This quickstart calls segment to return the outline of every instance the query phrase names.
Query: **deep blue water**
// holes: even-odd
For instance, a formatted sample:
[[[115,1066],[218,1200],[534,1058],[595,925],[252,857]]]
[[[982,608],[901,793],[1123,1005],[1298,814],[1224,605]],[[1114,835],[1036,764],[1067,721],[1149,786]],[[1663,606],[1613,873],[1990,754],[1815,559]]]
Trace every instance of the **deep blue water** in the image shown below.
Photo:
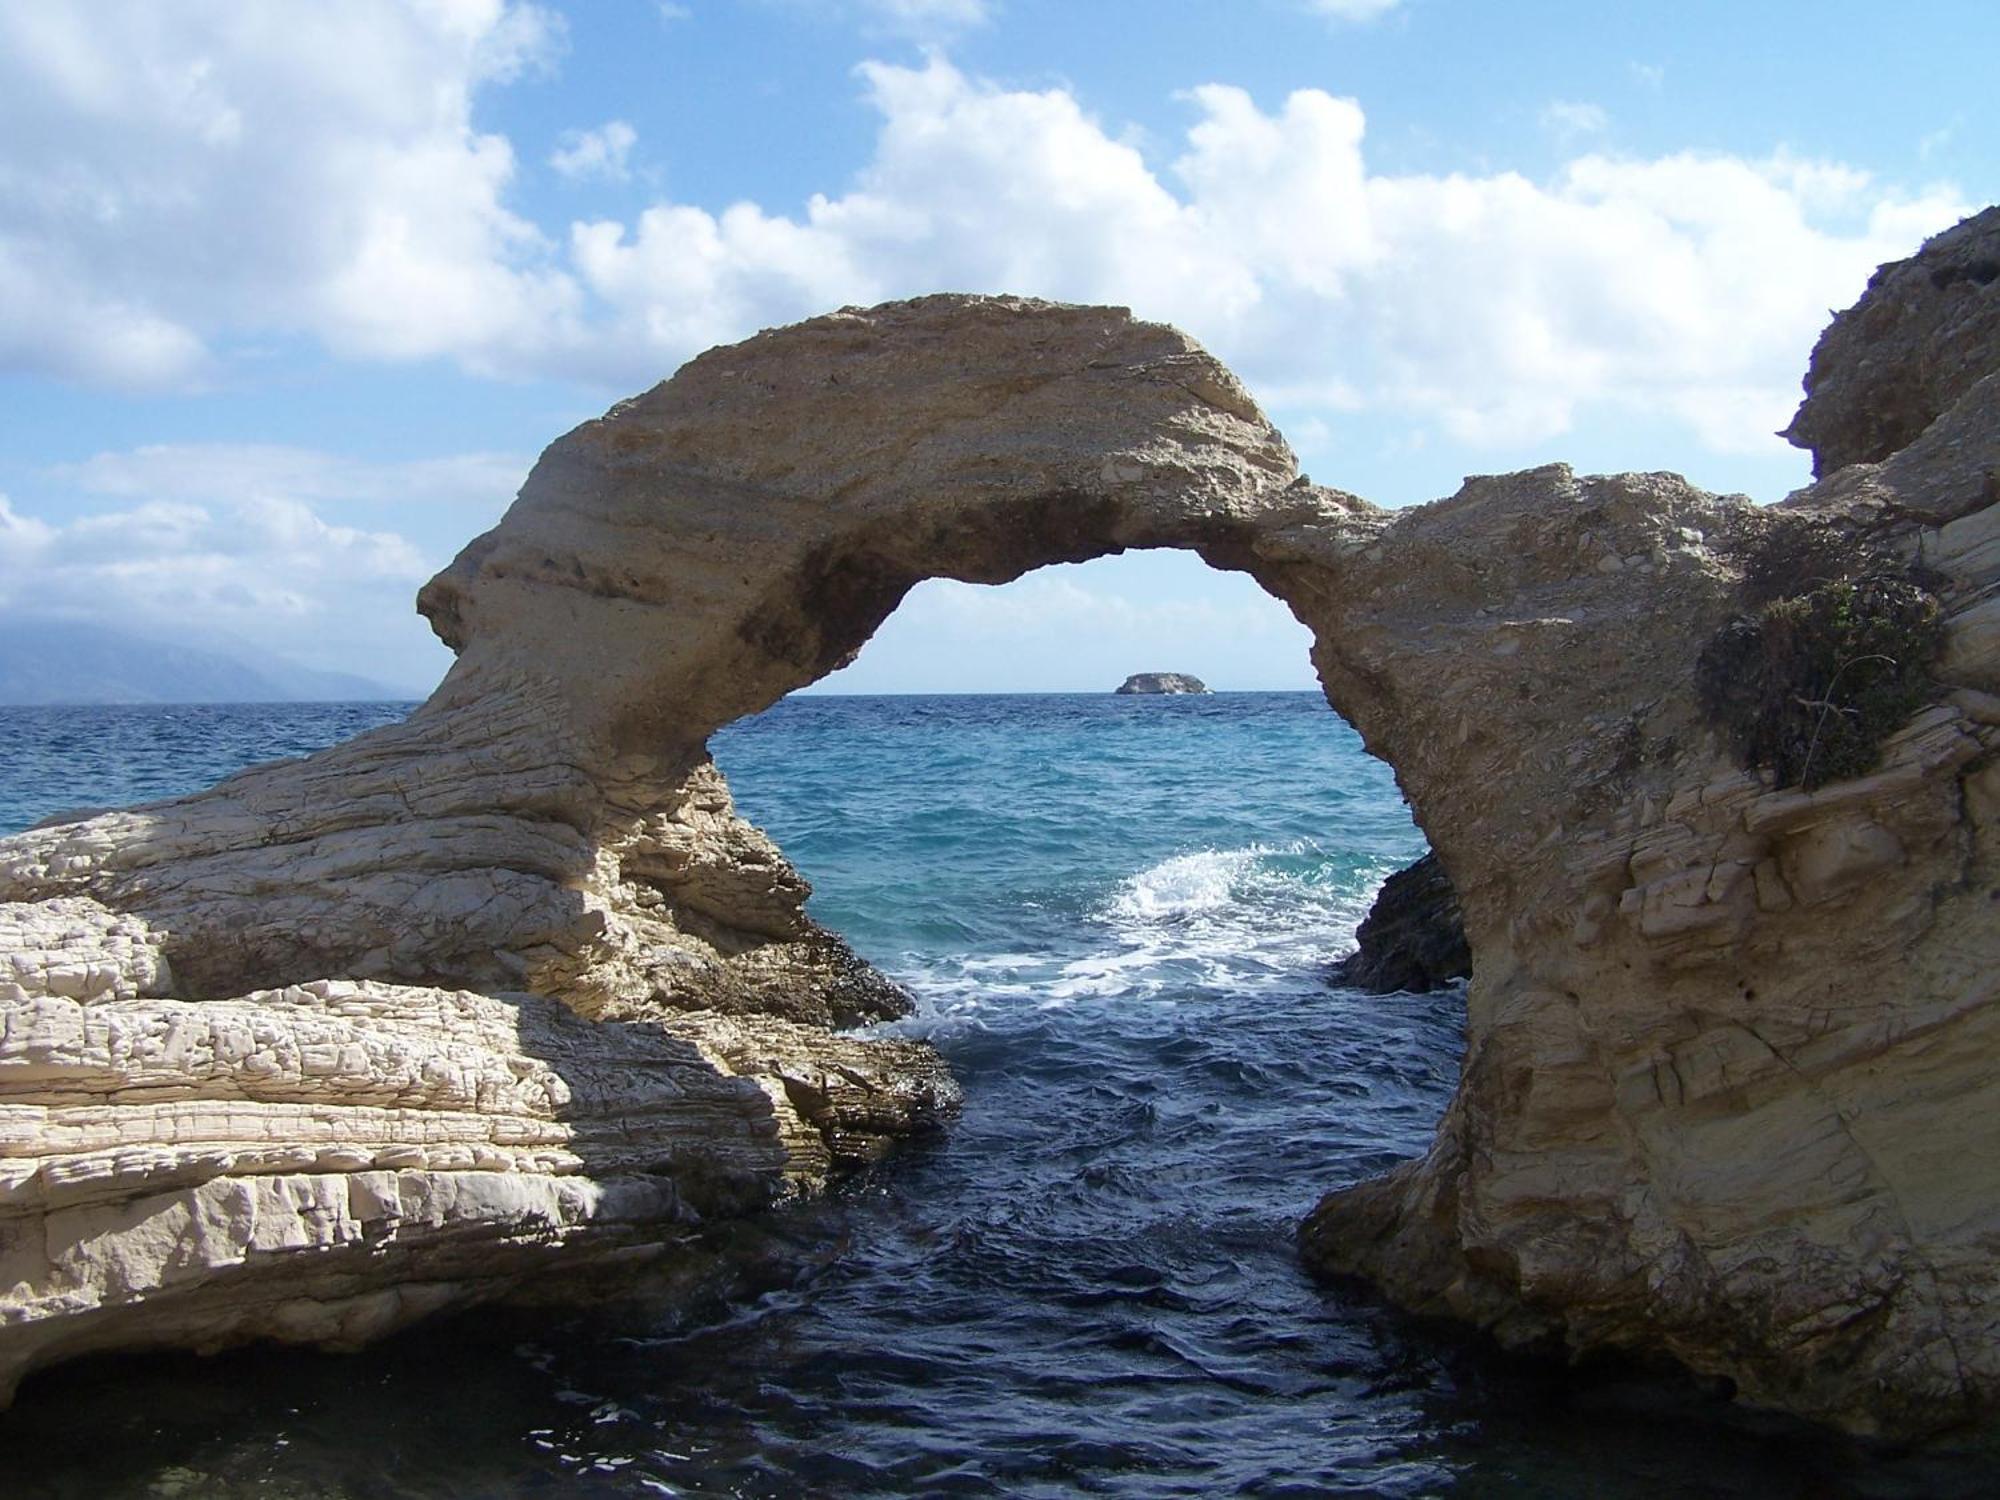
[[[714,747],[741,803],[816,883],[813,911],[915,992],[920,1012],[893,1029],[933,1039],[965,1087],[964,1115],[950,1132],[757,1235],[762,1288],[700,1303],[477,1315],[432,1325],[355,1357],[266,1352],[77,1365],[35,1378],[0,1424],[0,1494],[569,1495],[1774,1495],[1978,1493],[1988,1467],[1979,1459],[1874,1455],[1785,1422],[1755,1421],[1669,1380],[1516,1361],[1301,1274],[1290,1237],[1317,1194],[1422,1150],[1460,1063],[1461,996],[1367,997],[1323,983],[1382,877],[1423,850],[1389,774],[1315,695],[795,698],[718,736]],[[0,830],[58,811],[186,791],[246,763],[342,738],[403,711],[383,705],[0,710]]]
[[[0,707],[0,834],[17,831],[52,814],[87,808],[118,807],[193,792],[249,765],[306,754],[405,716],[412,704],[352,703],[334,704],[169,705]]]

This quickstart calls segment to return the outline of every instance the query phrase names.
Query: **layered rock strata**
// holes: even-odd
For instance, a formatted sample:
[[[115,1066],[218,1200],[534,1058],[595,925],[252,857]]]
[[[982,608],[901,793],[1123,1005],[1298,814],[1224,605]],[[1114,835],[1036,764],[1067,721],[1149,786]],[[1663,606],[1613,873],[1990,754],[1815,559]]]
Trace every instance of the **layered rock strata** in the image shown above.
[[[2000,1378],[1993,1243],[2000,1230],[2000,919],[2000,631],[2000,514],[1980,477],[1997,456],[1993,380],[1966,385],[1905,448],[1767,512],[1660,473],[1583,478],[1560,466],[1470,481],[1453,499],[1395,514],[1308,482],[1240,384],[1183,336],[1112,309],[946,296],[823,317],[713,352],[550,447],[505,519],[423,589],[419,604],[459,660],[410,721],[185,799],[0,840],[8,978],[0,982],[0,1372],[94,1348],[268,1336],[338,1344],[594,1261],[665,1253],[698,1222],[809,1189],[946,1108],[949,1085],[921,1045],[838,1036],[829,1023],[890,1013],[898,995],[803,914],[804,882],[734,809],[703,747],[712,730],[841,665],[921,578],[1000,582],[1043,564],[1171,545],[1252,576],[1309,624],[1327,697],[1394,767],[1457,890],[1474,959],[1462,1084],[1426,1157],[1327,1200],[1306,1231],[1310,1257],[1514,1340],[1664,1352],[1776,1405],[1860,1428],[1924,1432],[1990,1407]],[[1692,670],[1706,642],[1744,608],[1743,575],[1772,533],[1820,507],[1925,564],[1947,611],[1943,685],[1867,776],[1801,792],[1743,765],[1697,704]],[[1877,284],[1946,296],[1920,264]],[[1831,355],[1815,389],[1863,380]]]
[[[1667,1352],[1695,1369],[1729,1377],[1746,1397],[1866,1431],[1922,1434],[1992,1411],[2000,1369],[2000,1081],[1993,1066],[2000,1029],[2000,535],[2000,339],[1952,349],[1952,379],[1930,387],[1934,416],[1907,406],[1912,373],[1934,369],[1937,329],[1991,328],[2000,288],[1955,270],[2000,254],[2000,211],[1990,210],[1877,276],[1866,297],[1822,338],[1795,433],[1823,434],[1822,481],[1767,512],[1706,500],[1670,519],[1662,546],[1577,559],[1631,589],[1628,604],[1578,610],[1579,580],[1514,595],[1515,630],[1561,641],[1505,692],[1464,696],[1460,795],[1488,798],[1486,814],[1437,801],[1428,776],[1380,736],[1460,887],[1474,957],[1463,1081],[1427,1157],[1324,1201],[1305,1229],[1307,1257],[1329,1269],[1365,1274],[1407,1306],[1470,1320],[1513,1342]],[[1691,704],[1690,666],[1719,614],[1750,605],[1737,575],[1773,553],[1777,532],[1826,526],[1904,560],[1938,590],[1946,628],[1935,701],[1890,737],[1873,772],[1806,791],[1737,764]],[[1874,462],[1845,464],[1846,454],[1880,452],[1879,412],[1916,410],[1907,444]],[[1568,734],[1530,706],[1567,696]],[[1436,523],[1417,511],[1391,530]]]
[[[1154,538],[1187,540],[1243,528],[1292,459],[1235,380],[1180,334],[1109,311],[968,297],[830,315],[714,354],[551,447],[506,519],[424,589],[419,604],[460,659],[412,718],[311,757],[253,769],[193,798],[55,823],[0,841],[0,1396],[33,1366],[95,1349],[169,1343],[207,1349],[258,1336],[345,1347],[436,1310],[674,1252],[707,1222],[806,1192],[949,1112],[954,1088],[927,1046],[830,1029],[902,1013],[908,1000],[803,912],[808,887],[764,835],[740,820],[704,746],[711,731],[839,665],[918,579],[940,571],[980,582]]]

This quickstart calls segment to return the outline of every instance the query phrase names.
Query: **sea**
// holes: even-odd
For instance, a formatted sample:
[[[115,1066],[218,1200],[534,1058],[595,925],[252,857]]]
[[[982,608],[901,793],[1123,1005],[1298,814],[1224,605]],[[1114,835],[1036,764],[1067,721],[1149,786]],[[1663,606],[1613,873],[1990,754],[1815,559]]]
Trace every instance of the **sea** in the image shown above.
[[[1426,847],[1390,773],[1315,693],[794,697],[718,733],[712,746],[745,815],[769,831],[815,886],[810,910],[911,992],[915,1015],[880,1029],[934,1042],[965,1089],[956,1124],[810,1203],[744,1232],[741,1274],[593,1307],[491,1310],[435,1321],[356,1355],[257,1348],[219,1355],[106,1356],[34,1375],[0,1422],[0,1496],[1592,1496],[1888,1496],[1992,1493],[1992,1450],[1886,1451],[1732,1405],[1713,1389],[1659,1370],[1509,1357],[1467,1331],[1402,1315],[1361,1286],[1315,1282],[1296,1261],[1294,1230],[1320,1194],[1421,1153],[1456,1081],[1463,1050],[1463,993],[1369,996],[1328,982],[1381,880]],[[0,709],[0,833],[77,806],[112,806],[194,790],[246,764],[307,752],[403,715],[410,705],[334,704]]]

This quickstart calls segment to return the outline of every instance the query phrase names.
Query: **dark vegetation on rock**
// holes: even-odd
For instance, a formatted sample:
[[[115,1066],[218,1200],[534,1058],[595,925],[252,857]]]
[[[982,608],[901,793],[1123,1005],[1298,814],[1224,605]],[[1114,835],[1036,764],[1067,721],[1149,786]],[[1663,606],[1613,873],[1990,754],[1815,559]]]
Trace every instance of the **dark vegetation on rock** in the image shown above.
[[[1927,575],[1848,529],[1812,516],[1781,516],[1745,562],[1744,595],[1752,610],[1727,622],[1710,640],[1696,663],[1696,684],[1703,709],[1727,732],[1746,765],[1771,769],[1780,787],[1798,785],[1808,789],[1873,770],[1885,739],[1938,694],[1932,671],[1943,645],[1942,610]]]
[[[1457,893],[1434,851],[1389,877],[1357,932],[1358,951],[1336,964],[1329,982],[1378,994],[1433,991],[1471,974],[1471,956]]]

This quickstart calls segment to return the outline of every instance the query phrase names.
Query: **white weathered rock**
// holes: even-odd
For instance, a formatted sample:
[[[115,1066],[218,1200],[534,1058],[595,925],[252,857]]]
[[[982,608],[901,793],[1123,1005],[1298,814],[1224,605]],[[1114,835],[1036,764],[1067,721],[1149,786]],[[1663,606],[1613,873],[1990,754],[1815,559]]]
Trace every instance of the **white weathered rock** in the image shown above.
[[[1772,517],[1660,473],[1581,478],[1560,466],[1472,480],[1452,499],[1395,515],[1296,478],[1290,453],[1231,376],[1181,335],[1110,309],[942,296],[832,315],[713,352],[550,447],[506,518],[423,589],[420,604],[459,661],[411,720],[187,798],[0,840],[0,903],[25,961],[8,968],[0,1107],[20,1113],[0,1156],[0,1372],[92,1348],[274,1337],[351,1344],[425,1312],[682,1237],[696,1220],[804,1189],[938,1115],[949,1090],[927,1048],[835,1036],[827,1022],[892,1011],[895,992],[803,914],[804,881],[734,811],[704,748],[713,730],[842,664],[922,578],[991,582],[1132,546],[1180,546],[1253,576],[1312,626],[1327,696],[1395,768],[1460,897],[1474,957],[1463,1081],[1427,1157],[1322,1204],[1305,1237],[1310,1256],[1511,1338],[1666,1351],[1768,1402],[1858,1427],[1924,1431],[1991,1405],[1999,1391],[2000,1157],[2000,934],[1992,643],[1975,625],[1989,558],[1978,505],[1924,503],[2000,447],[1976,385],[1904,454],[1799,499],[1842,508],[1947,569],[1955,695],[1906,726],[1871,776],[1802,793],[1738,768],[1694,701],[1693,662],[1739,605],[1742,569]]]

